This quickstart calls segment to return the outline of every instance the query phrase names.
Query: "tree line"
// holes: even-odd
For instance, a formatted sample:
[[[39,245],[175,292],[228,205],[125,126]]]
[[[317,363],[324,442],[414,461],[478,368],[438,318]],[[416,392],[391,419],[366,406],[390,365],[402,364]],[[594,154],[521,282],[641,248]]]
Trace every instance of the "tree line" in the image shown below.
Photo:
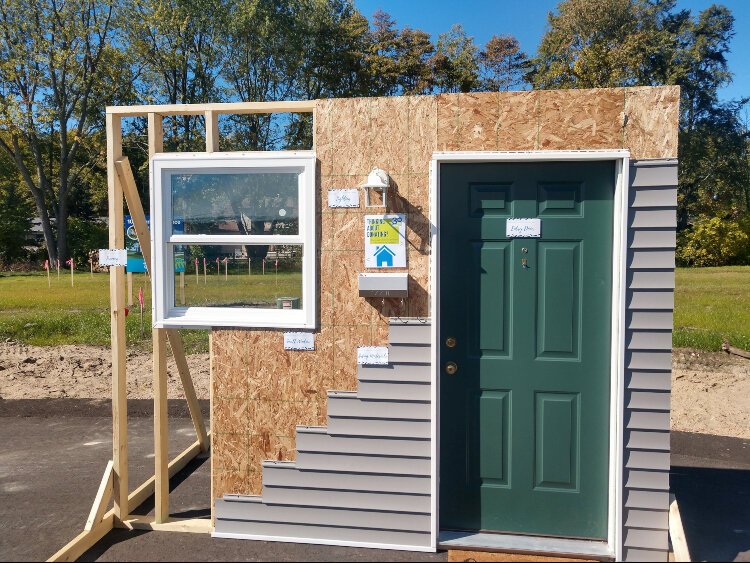
[[[680,182],[678,200],[678,258],[684,264],[709,265],[750,262],[750,167],[745,110],[748,98],[721,103],[718,91],[733,80],[727,61],[734,32],[734,18],[728,8],[715,4],[696,14],[677,8],[676,0],[562,0],[548,16],[547,27],[534,56],[528,56],[516,38],[503,29],[481,46],[458,23],[434,39],[422,30],[401,26],[382,10],[368,18],[349,0],[5,0],[0,5],[0,260],[10,263],[44,256],[52,261],[73,256],[80,259],[92,248],[106,245],[106,227],[95,219],[106,215],[106,146],[103,109],[107,105],[283,100],[526,89],[581,88],[679,84],[682,92],[680,124]],[[222,150],[309,147],[313,129],[308,116],[251,115],[222,119]],[[165,118],[165,150],[201,150],[205,122],[198,115]],[[144,119],[127,122],[123,143],[146,186],[147,156]],[[44,249],[30,255],[28,234],[33,219],[41,227]]]

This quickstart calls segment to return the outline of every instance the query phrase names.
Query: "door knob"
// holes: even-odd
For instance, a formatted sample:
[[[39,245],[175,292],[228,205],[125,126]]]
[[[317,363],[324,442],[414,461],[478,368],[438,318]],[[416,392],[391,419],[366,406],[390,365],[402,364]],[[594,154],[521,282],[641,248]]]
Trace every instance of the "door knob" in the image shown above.
[[[458,371],[458,367],[456,363],[451,361],[452,362],[447,362],[445,365],[445,372],[449,375],[453,375]]]

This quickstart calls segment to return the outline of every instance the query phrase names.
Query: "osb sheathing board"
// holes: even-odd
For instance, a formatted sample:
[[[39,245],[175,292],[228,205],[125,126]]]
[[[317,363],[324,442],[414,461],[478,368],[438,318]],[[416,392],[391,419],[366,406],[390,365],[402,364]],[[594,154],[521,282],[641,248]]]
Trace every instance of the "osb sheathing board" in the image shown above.
[[[318,276],[320,292],[320,328],[315,334],[315,352],[284,352],[281,330],[214,330],[212,337],[212,453],[214,498],[226,493],[261,494],[261,460],[294,460],[296,425],[326,425],[326,390],[356,390],[356,348],[361,345],[386,345],[388,317],[429,315],[429,162],[434,151],[479,151],[568,150],[629,148],[634,159],[677,157],[678,87],[512,92],[407,97],[319,100],[315,120],[315,148],[319,162],[317,185]],[[364,197],[359,209],[330,209],[326,206],[328,189],[359,187],[375,165],[387,171],[392,179],[387,211],[407,213],[409,299],[363,299],[358,296],[357,275],[364,270],[363,214],[381,211],[364,207]]]

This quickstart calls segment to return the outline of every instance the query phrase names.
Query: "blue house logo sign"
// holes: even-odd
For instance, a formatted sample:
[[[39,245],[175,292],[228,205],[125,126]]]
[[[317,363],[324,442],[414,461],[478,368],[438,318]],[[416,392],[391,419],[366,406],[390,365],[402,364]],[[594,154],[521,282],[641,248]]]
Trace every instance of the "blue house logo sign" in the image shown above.
[[[374,255],[376,258],[377,263],[377,267],[393,267],[393,258],[396,254],[386,246],[383,245],[376,248]]]

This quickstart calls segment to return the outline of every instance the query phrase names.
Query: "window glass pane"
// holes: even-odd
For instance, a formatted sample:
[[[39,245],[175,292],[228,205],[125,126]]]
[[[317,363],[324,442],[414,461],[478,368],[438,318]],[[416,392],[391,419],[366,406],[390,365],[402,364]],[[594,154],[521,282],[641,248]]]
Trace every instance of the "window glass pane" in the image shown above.
[[[208,173],[180,173],[171,175],[171,193],[173,234],[256,235],[298,234],[299,226],[298,198],[299,172],[259,172],[225,173],[212,172]],[[175,225],[181,220],[181,228]]]
[[[229,307],[273,309],[278,308],[302,308],[302,245],[172,245],[174,261],[174,307]]]

